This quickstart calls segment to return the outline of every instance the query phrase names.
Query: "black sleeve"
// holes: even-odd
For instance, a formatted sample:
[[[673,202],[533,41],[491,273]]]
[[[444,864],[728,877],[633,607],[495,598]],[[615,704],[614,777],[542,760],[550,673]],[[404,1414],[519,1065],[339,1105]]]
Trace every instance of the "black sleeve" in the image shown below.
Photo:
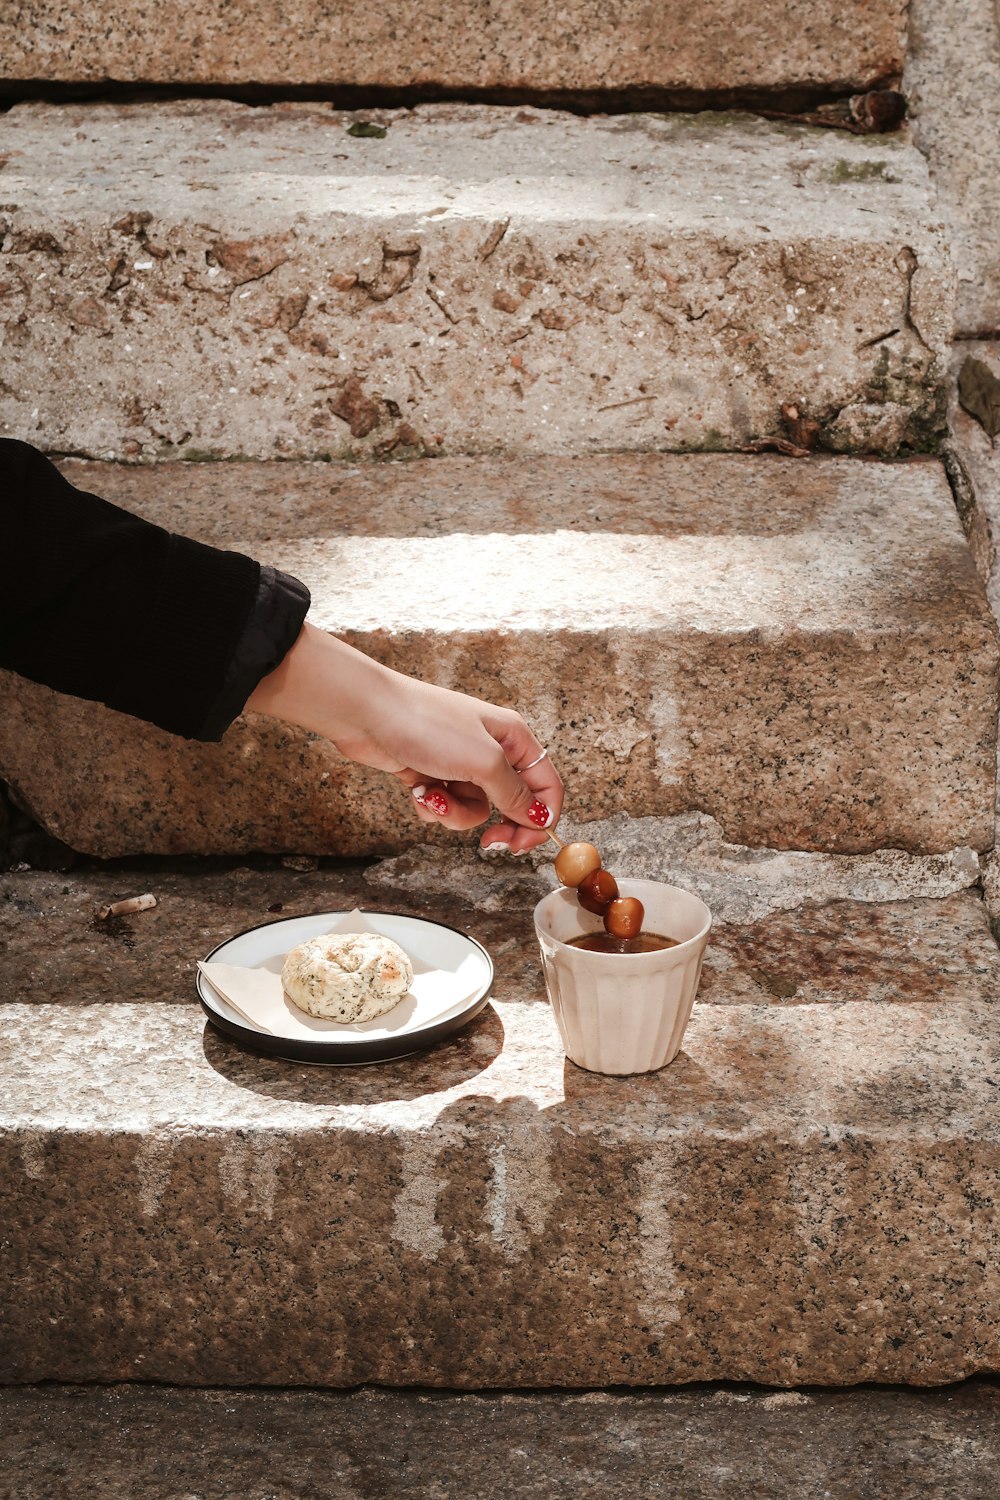
[[[0,665],[65,693],[99,701],[186,738],[219,739],[262,676],[278,664],[299,633],[310,601],[304,585],[241,554],[213,548],[169,532],[70,485],[47,459],[27,444],[0,439]]]

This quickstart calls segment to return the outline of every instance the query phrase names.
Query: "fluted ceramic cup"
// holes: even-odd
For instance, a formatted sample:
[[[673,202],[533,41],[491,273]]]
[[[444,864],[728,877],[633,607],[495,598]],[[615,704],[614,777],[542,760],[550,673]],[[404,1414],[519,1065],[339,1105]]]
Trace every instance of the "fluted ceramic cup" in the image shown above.
[[[606,954],[568,946],[571,938],[604,930],[602,920],[581,908],[574,889],[559,888],[537,903],[534,915],[547,991],[568,1058],[583,1068],[600,1073],[622,1075],[653,1071],[665,1066],[677,1055],[691,1014],[712,921],[710,910],[699,898],[683,889],[652,880],[619,880],[620,895],[640,898],[645,909],[644,930],[677,939],[677,946],[647,953]]]

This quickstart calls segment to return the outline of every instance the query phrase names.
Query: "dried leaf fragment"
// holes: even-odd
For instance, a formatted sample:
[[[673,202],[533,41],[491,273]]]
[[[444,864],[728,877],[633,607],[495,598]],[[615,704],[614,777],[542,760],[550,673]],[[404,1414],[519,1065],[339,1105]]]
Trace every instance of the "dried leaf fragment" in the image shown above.
[[[478,255],[480,260],[487,260],[496,249],[506,233],[510,223],[510,217],[495,223],[490,232],[479,246]]]
[[[810,456],[817,446],[821,431],[820,423],[816,419],[807,417],[795,402],[786,402],[781,405],[780,411],[784,435],[773,435],[745,444],[740,451],[751,453],[774,451],[790,457],[801,458]]]
[[[856,134],[886,133],[898,129],[906,118],[908,103],[905,95],[893,89],[878,89],[820,105],[814,110],[802,112],[790,112],[786,110],[761,110],[765,117],[794,121],[826,128],[844,129]]]
[[[821,430],[820,423],[813,418],[807,417],[795,403],[787,402],[781,405],[782,421],[788,441],[797,448],[811,451],[817,446]]]
[[[963,363],[958,376],[958,393],[961,407],[981,423],[991,439],[995,439],[1000,430],[1000,379],[986,363],[970,355]]]

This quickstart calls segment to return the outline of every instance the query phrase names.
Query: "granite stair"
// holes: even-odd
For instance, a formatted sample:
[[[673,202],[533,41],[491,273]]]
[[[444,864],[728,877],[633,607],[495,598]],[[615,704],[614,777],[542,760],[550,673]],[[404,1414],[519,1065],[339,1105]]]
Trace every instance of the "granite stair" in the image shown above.
[[[539,976],[529,912],[554,879],[550,864],[499,866],[451,851],[442,862],[420,854],[346,871],[127,869],[0,876],[0,1039],[7,1078],[0,1108],[3,1379],[241,1385],[605,1386],[743,1379],[781,1387],[886,1382],[937,1385],[998,1368],[999,955],[971,861],[897,857],[889,903],[870,900],[871,859],[814,855],[770,892],[731,851],[713,873],[701,854],[684,870],[685,882],[709,895],[718,918],[701,994],[679,1059],[661,1073],[621,1080],[589,1075],[565,1061]],[[347,1070],[304,1067],[250,1054],[209,1028],[194,999],[194,961],[235,930],[304,911],[348,909],[359,902],[465,926],[494,953],[498,973],[490,1007],[451,1043],[395,1064]],[[668,878],[683,829],[665,827],[645,844],[631,831],[631,860]],[[92,919],[96,905],[139,889],[154,891],[158,907],[107,929]]]
[[[796,111],[899,82],[907,21],[901,0],[640,5],[568,0],[555,13],[462,0],[390,0],[378,10],[269,0],[166,15],[140,0],[107,10],[27,0],[0,18],[0,96],[0,179],[0,431],[46,448],[74,482],[183,532],[297,572],[313,590],[313,620],[403,670],[519,706],[560,759],[572,832],[598,841],[611,867],[698,890],[717,918],[698,1003],[679,1059],[655,1076],[602,1079],[566,1062],[542,988],[529,914],[554,879],[546,850],[514,863],[409,821],[404,793],[310,736],[246,715],[217,747],[191,744],[0,673],[0,771],[24,809],[85,858],[65,874],[0,874],[0,1383],[85,1382],[0,1392],[0,1494],[130,1496],[373,1494],[636,1493],[635,1452],[651,1470],[643,1494],[880,1497],[994,1493],[997,1390],[986,1380],[953,1395],[801,1390],[876,1382],[935,1388],[1000,1370],[999,951],[990,920],[1000,651],[984,585],[993,563],[992,526],[965,496],[971,551],[942,464],[955,303],[953,249],[922,158],[906,133],[861,136],[727,110],[730,103]],[[312,1070],[246,1052],[206,1024],[194,994],[194,962],[233,932],[282,916],[358,905],[423,915],[473,932],[497,963],[491,1005],[449,1044],[379,1069]],[[158,897],[153,911],[101,923],[96,908],[143,889]],[[582,1395],[575,1391],[709,1382],[779,1387]],[[564,1395],[483,1398],[440,1393],[542,1386]]]
[[[852,852],[888,847],[933,851],[993,843],[998,649],[996,631],[940,464],[932,458],[896,465],[826,456],[623,454],[559,460],[441,459],[385,466],[332,464],[181,464],[141,467],[67,461],[70,480],[184,534],[249,553],[303,578],[313,593],[312,620],[398,669],[522,709],[566,778],[569,816],[668,815],[696,808],[715,816],[737,843]],[[259,716],[245,716],[215,745],[186,742],[112,711],[3,674],[0,772],[39,821],[72,848],[105,857],[147,853],[235,854],[256,850],[362,856],[424,843],[428,836],[393,779],[345,762],[327,741]]]
[[[927,451],[943,430],[955,274],[922,157],[903,136],[861,137],[732,114],[590,116],[456,103],[358,113],[294,102],[265,108],[201,98],[173,103],[17,105],[0,118],[4,386],[0,390],[0,428],[54,451],[104,459],[411,457],[418,454],[578,455],[609,450],[723,450],[776,441],[795,443],[846,452]]]

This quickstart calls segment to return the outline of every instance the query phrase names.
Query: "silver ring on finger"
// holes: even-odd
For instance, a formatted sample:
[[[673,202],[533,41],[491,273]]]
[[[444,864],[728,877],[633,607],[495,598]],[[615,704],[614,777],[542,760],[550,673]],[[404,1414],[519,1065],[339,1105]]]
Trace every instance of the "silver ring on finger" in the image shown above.
[[[543,748],[541,752],[538,756],[523,767],[514,767],[516,774],[523,774],[538,764],[547,757],[547,750]]]

